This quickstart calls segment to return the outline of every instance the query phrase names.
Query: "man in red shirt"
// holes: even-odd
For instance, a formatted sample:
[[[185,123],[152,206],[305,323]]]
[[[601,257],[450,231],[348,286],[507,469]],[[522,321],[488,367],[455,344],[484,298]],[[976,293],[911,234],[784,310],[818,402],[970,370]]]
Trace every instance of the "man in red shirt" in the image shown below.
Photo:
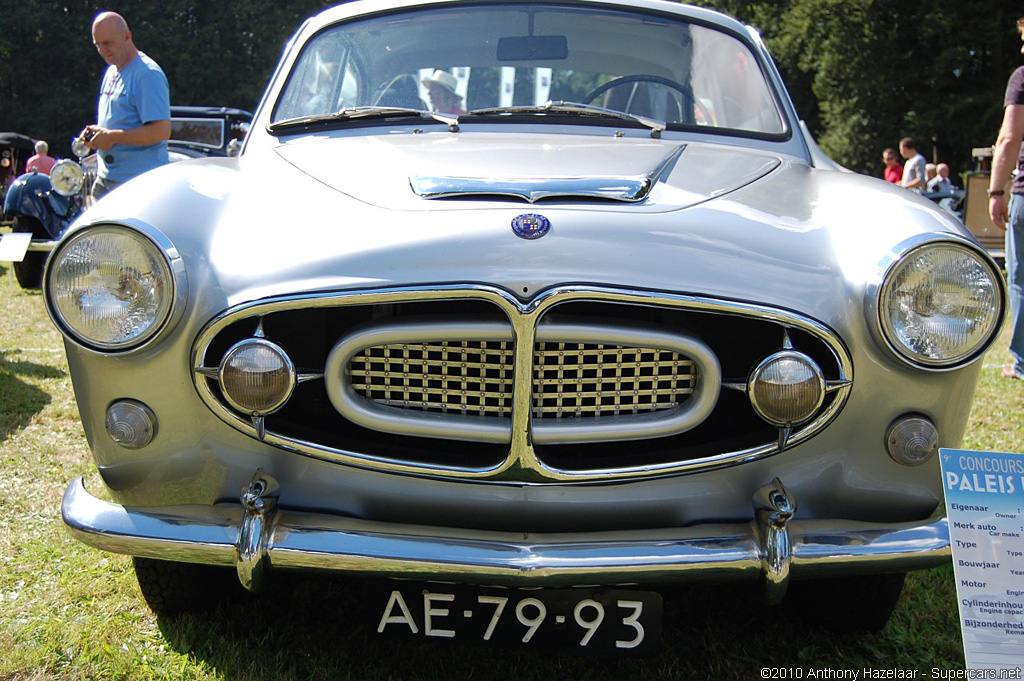
[[[902,179],[903,169],[898,157],[895,149],[891,148],[886,148],[883,153],[883,161],[885,164],[884,177],[887,182],[894,184],[900,184]]]
[[[33,168],[37,168],[39,173],[48,175],[57,160],[48,155],[48,144],[45,140],[40,140],[35,143],[35,148],[36,154],[29,158],[26,163],[26,172],[32,172]]]

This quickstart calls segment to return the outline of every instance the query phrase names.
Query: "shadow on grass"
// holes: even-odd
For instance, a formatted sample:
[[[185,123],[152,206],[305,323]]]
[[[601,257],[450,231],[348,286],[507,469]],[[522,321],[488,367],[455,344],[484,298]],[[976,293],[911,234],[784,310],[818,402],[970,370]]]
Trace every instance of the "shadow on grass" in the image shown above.
[[[51,402],[51,395],[23,380],[22,377],[29,377],[51,379],[65,377],[65,372],[54,367],[25,361],[7,359],[11,355],[18,351],[0,351],[0,442],[5,440],[25,427],[35,415]]]
[[[245,598],[205,615],[188,615],[158,620],[163,636],[177,651],[190,655],[230,679],[504,679],[548,681],[555,679],[584,679],[626,681],[633,679],[756,679],[764,667],[787,667],[849,669],[901,667],[919,660],[922,669],[935,665],[934,656],[907,638],[931,641],[935,636],[921,629],[921,617],[935,618],[930,614],[901,614],[902,602],[893,621],[881,633],[837,636],[806,623],[786,607],[770,608],[759,605],[755,591],[746,587],[695,587],[665,589],[664,644],[660,652],[645,658],[599,657],[560,655],[483,647],[440,640],[382,638],[376,634],[377,619],[361,604],[362,581],[328,577],[278,578],[273,591],[257,598]]]

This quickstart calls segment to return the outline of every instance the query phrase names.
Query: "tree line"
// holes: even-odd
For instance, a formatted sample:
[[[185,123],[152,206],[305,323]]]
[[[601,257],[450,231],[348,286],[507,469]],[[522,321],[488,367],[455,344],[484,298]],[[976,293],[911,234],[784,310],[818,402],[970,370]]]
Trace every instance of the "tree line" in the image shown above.
[[[992,145],[999,127],[1005,83],[1011,71],[1022,63],[1015,21],[1024,11],[1019,0],[962,0],[935,5],[888,0],[694,0],[699,4],[730,13],[757,28],[775,59],[797,107],[824,150],[840,164],[859,172],[880,176],[882,148],[895,147],[900,137],[913,136],[927,158],[949,163],[956,173],[972,169],[971,148]],[[71,136],[94,119],[99,82],[105,65],[91,44],[91,19],[102,10],[117,11],[127,18],[137,46],[159,62],[168,76],[173,104],[228,106],[254,110],[286,42],[306,17],[333,3],[320,0],[243,0],[220,4],[205,0],[111,0],[107,5],[85,0],[10,0],[3,11],[4,30],[0,32],[0,131],[14,131],[49,140],[54,155],[69,156]]]

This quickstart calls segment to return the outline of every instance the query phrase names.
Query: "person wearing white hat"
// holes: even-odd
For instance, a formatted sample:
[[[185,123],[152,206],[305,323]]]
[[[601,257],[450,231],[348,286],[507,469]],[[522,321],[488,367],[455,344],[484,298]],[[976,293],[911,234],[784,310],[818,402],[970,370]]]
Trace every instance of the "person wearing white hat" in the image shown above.
[[[427,89],[434,111],[442,113],[465,114],[466,112],[462,107],[462,97],[456,93],[457,81],[454,75],[446,71],[438,69],[434,71],[430,77],[423,79],[422,83]]]

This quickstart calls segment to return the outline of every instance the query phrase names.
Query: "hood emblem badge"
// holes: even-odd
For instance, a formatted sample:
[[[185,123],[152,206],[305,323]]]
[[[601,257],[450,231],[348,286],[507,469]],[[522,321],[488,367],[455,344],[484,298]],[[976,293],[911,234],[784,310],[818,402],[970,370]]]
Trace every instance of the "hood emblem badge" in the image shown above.
[[[545,217],[538,214],[522,214],[517,216],[512,220],[511,225],[513,232],[518,236],[524,239],[531,240],[537,239],[547,234],[551,228],[551,222]]]

